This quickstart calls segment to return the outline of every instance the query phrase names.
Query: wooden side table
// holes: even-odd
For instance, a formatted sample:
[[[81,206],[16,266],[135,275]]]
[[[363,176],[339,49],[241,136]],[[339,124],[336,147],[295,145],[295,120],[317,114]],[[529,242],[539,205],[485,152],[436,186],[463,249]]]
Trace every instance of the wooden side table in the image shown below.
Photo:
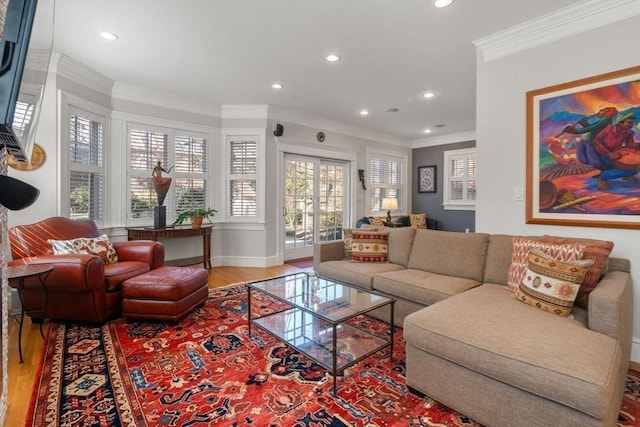
[[[127,228],[128,236],[128,240],[151,240],[179,238],[198,236],[202,236],[203,242],[203,264],[205,269],[211,268],[211,239],[213,224],[207,224],[195,229],[189,225],[185,226],[177,226],[157,229],[152,227],[133,227]]]
[[[19,323],[18,348],[19,349],[20,363],[23,363],[23,359],[21,342],[25,311],[23,299],[23,295],[25,280],[36,277],[44,290],[45,300],[43,309],[41,310],[43,318],[39,325],[41,337],[44,338],[42,326],[48,303],[48,292],[45,281],[48,276],[53,269],[53,266],[49,264],[28,264],[19,266],[7,267],[8,273],[7,279],[10,286],[17,290],[21,305],[21,315]],[[39,311],[31,311],[34,312],[41,312]]]

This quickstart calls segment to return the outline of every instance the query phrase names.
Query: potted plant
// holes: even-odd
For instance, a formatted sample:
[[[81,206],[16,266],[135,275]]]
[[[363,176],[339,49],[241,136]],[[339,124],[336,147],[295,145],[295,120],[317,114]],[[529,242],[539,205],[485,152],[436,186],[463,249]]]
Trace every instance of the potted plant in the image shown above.
[[[210,217],[213,217],[217,211],[217,210],[210,208],[199,208],[197,209],[193,209],[181,212],[176,218],[173,224],[178,225],[182,224],[186,219],[189,219],[194,229],[200,227],[205,217],[210,221]]]

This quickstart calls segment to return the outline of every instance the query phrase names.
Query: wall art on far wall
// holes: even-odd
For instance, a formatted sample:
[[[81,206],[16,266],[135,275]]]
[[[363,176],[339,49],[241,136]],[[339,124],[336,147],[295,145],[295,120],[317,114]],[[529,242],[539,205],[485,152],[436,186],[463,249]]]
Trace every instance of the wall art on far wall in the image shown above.
[[[435,193],[437,190],[437,184],[436,165],[430,165],[428,166],[422,166],[418,167],[418,191],[421,193]]]
[[[527,106],[526,223],[540,224],[640,229],[640,74],[640,66],[625,69],[527,92],[526,100]]]

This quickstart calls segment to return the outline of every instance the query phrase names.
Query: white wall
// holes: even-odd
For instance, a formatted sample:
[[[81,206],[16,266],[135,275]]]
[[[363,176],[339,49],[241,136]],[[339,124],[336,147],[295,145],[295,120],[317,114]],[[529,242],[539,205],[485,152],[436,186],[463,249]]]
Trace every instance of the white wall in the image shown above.
[[[481,232],[536,235],[549,234],[610,240],[616,244],[611,255],[631,259],[631,274],[634,285],[634,342],[631,359],[640,363],[640,230],[581,227],[568,227],[525,224],[525,202],[514,200],[514,187],[525,188],[525,167],[526,161],[525,96],[528,91],[634,66],[640,64],[640,50],[632,39],[640,27],[640,17],[635,17],[614,24],[488,62],[484,61],[479,51],[477,75],[477,146],[479,169],[476,220],[476,230]]]

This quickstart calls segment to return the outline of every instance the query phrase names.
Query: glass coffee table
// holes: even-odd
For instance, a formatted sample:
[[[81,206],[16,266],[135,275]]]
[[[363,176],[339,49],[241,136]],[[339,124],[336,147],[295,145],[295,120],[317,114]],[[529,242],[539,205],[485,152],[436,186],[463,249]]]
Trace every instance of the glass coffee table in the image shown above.
[[[331,373],[333,377],[333,392],[336,393],[336,376],[352,365],[387,347],[390,347],[390,358],[393,359],[394,306],[395,300],[370,291],[350,286],[310,273],[297,273],[276,278],[247,284],[248,294],[248,318],[249,336],[251,337],[252,324],[259,327],[305,355]],[[387,305],[390,311],[390,320],[388,339],[370,333],[359,328],[356,322],[348,322],[356,317]],[[252,292],[259,292],[286,304],[281,310],[256,317],[252,314]]]

